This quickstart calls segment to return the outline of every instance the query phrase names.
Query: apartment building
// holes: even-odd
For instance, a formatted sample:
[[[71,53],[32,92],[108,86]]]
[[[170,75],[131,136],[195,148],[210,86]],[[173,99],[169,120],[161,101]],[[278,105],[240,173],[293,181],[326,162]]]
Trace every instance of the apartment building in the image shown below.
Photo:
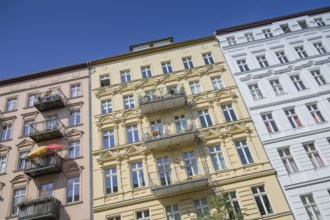
[[[217,30],[215,34],[219,42],[222,51],[235,80],[249,111],[272,164],[276,170],[282,187],[296,219],[330,219],[330,156],[329,152],[330,142],[330,110],[330,74],[330,43],[329,39],[330,27],[330,7],[328,7],[238,26]]]
[[[1,113],[0,130],[1,134],[0,145],[0,219],[17,219],[21,220],[28,219],[59,219],[63,220],[74,219],[90,219],[91,210],[90,193],[90,158],[89,105],[89,72],[86,64],[82,64],[0,81],[0,107]]]
[[[136,45],[130,47],[130,53],[90,62],[92,120],[93,152],[93,205],[94,219],[102,220],[183,219],[196,219],[198,214],[210,211],[208,199],[221,194],[227,195],[228,201],[234,208],[230,215],[234,216],[243,213],[245,219],[294,219],[262,144],[232,76],[214,37],[207,37],[179,43],[173,43],[173,37]]]

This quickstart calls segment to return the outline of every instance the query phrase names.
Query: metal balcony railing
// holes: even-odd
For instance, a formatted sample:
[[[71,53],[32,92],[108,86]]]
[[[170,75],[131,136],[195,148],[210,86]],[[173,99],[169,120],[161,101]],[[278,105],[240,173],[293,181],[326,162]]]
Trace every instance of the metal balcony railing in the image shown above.
[[[45,198],[38,199],[27,201],[21,203],[19,209],[18,220],[38,220],[59,219],[60,217],[60,210],[61,202],[57,199],[53,197],[47,197]]]
[[[44,111],[58,108],[63,107],[66,105],[67,101],[66,97],[60,89],[50,89],[52,90],[48,90],[45,92],[39,93],[36,95],[36,99],[34,103],[34,106],[40,111]]]
[[[34,141],[39,142],[43,141],[57,138],[62,137],[64,136],[65,128],[61,121],[60,120],[56,118],[51,118],[53,119],[47,119],[46,121],[36,122],[30,124],[30,132],[28,136],[34,140]]]
[[[137,94],[139,102],[139,103],[141,110],[142,113],[151,113],[169,109],[181,107],[185,105],[186,101],[186,95],[185,90],[182,84],[180,84],[176,86],[165,87],[152,89],[152,90],[142,92]]]
[[[25,164],[24,174],[25,174],[31,177],[36,177],[44,175],[46,175],[54,173],[61,172],[62,164],[62,159],[58,154],[54,152],[54,153],[47,154],[26,160],[26,166]]]
[[[149,173],[150,187],[152,191],[156,196],[160,196],[194,190],[200,188],[206,187],[208,184],[208,177],[205,171],[205,166],[201,163],[197,163],[193,164],[183,165],[172,164],[170,169],[154,172]]]

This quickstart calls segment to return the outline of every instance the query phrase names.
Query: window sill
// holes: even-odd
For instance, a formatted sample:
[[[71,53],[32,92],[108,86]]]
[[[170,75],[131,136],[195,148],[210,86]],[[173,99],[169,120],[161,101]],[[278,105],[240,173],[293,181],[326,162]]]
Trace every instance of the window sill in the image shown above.
[[[75,125],[71,125],[65,128],[67,128],[67,129],[81,126],[84,124],[82,123]]]
[[[11,219],[16,218],[17,220],[18,215],[13,215],[5,217],[5,219]]]
[[[279,131],[275,132],[269,133],[269,135],[274,135],[282,133],[280,132],[282,131]]]
[[[23,107],[23,110],[31,109],[35,107],[33,106],[25,106],[27,107]]]
[[[25,170],[21,170],[17,169],[12,171],[14,173],[20,172],[23,172]]]
[[[65,161],[72,161],[83,158],[83,156],[77,156],[79,157],[69,158],[65,159]]]
[[[288,92],[282,92],[284,93],[276,94],[275,92],[276,96],[282,96],[288,94]]]
[[[78,96],[67,98],[67,100],[77,99],[83,97],[83,95],[79,95],[81,96]]]
[[[2,112],[2,114],[11,113],[19,111],[16,109],[14,110],[6,111]]]
[[[324,121],[324,122],[315,123],[318,125],[322,125],[328,123],[328,121]]]
[[[0,143],[8,142],[13,140],[14,139],[10,139],[6,140],[0,140]]]
[[[78,202],[67,203],[63,205],[63,207],[74,206],[74,205],[78,205],[83,203],[83,201],[76,201]]]
[[[8,174],[5,172],[1,173],[0,172],[0,176]]]

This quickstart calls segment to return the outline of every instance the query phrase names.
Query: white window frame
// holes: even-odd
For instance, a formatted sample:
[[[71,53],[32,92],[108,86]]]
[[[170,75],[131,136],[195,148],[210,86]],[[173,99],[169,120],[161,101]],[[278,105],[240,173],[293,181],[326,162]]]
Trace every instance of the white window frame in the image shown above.
[[[273,79],[275,80],[271,80],[269,81],[272,87],[275,94],[278,95],[284,94],[285,92],[283,89],[282,85],[280,84],[279,79]]]
[[[272,113],[263,113],[265,114],[261,114],[262,119],[265,125],[267,130],[270,134],[273,133],[279,132],[279,129],[276,123]]]
[[[211,80],[213,86],[215,90],[219,90],[224,88],[224,86],[222,78],[219,76],[215,76],[217,77],[212,77]]]
[[[68,157],[71,159],[79,157],[81,154],[81,144],[79,140],[75,140],[77,141],[73,141],[69,142],[68,153]],[[70,153],[73,152],[73,154]]]
[[[141,69],[142,78],[147,78],[152,77],[152,71],[150,66],[142,66]]]
[[[143,210],[141,211],[137,211],[136,214],[136,220],[150,220],[150,211],[148,210]],[[142,217],[140,218],[137,217],[138,213],[141,213]]]
[[[215,171],[222,170],[228,169],[227,168],[226,161],[220,145],[216,145],[218,146],[214,146],[208,147],[212,163]],[[216,168],[218,167],[219,169]]]
[[[306,105],[308,110],[309,110],[310,113],[316,123],[320,123],[325,122],[325,119],[322,114],[316,103],[312,104],[310,104]]]
[[[305,208],[306,212],[308,215],[310,219],[321,220],[323,219],[322,215],[318,206],[314,199],[312,192],[311,194],[301,195],[300,197],[302,201],[303,205]],[[317,212],[319,212],[319,215],[317,215]]]
[[[266,213],[262,216],[267,215],[269,215],[274,213],[272,206],[267,194],[266,190],[264,189],[264,192],[261,192],[260,187],[263,187],[264,188],[264,186],[258,186],[254,187],[251,187],[257,189],[257,193],[255,195],[253,192],[253,195],[255,199],[256,203],[257,203],[256,199],[258,196],[259,200],[260,198],[261,204]],[[268,200],[271,207],[270,206],[271,210],[270,212],[268,211],[266,206],[265,203],[265,198],[266,196]],[[260,213],[260,210],[259,211]]]
[[[236,40],[234,36],[230,36],[232,37],[227,37],[226,39],[228,43],[229,46],[234,45],[238,44],[237,43]]]
[[[173,71],[172,64],[171,66],[171,61],[164,61],[166,62],[162,62],[161,65],[162,66],[163,74],[165,74],[172,73]]]
[[[113,111],[112,100],[105,100],[101,101],[101,110],[102,114],[107,114],[112,112]]]
[[[0,155],[0,174],[3,173],[7,172],[6,171],[6,165],[7,159],[7,155]]]
[[[317,42],[313,43],[313,44],[315,48],[318,52],[320,54],[328,53],[327,52],[327,51],[322,43],[323,42]]]
[[[204,60],[205,65],[207,65],[214,64],[214,60],[212,56],[211,52],[209,53],[205,53],[202,55]]]
[[[285,114],[289,121],[292,127],[293,128],[297,128],[302,127],[302,123],[297,114],[298,113],[296,113],[294,108],[290,108],[288,109],[284,109]]]
[[[274,36],[273,35],[271,31],[271,29],[265,29],[261,31],[263,32],[263,33],[266,38],[270,38]]]
[[[288,63],[289,61],[289,60],[284,51],[279,51],[275,52],[276,55],[281,64]]]
[[[189,83],[192,94],[198,94],[202,92],[202,89],[199,81],[193,81],[195,82],[191,82]]]
[[[210,212],[210,210],[207,199],[205,198],[200,199],[194,200],[194,206],[196,213],[201,214],[206,214]]]
[[[315,80],[318,84],[319,85],[323,85],[327,84],[327,83],[323,75],[319,69],[315,70],[311,70],[310,72]]]
[[[101,75],[100,78],[100,86],[103,87],[111,85],[110,80],[110,75],[108,74],[104,74],[106,75]]]
[[[249,91],[250,91],[252,96],[254,99],[255,100],[262,99],[263,97],[263,96],[259,87],[258,88],[258,84],[250,84],[249,86],[248,84]]]
[[[81,114],[80,110],[73,110],[75,111],[70,111],[70,115],[69,122],[70,126],[73,126],[81,124]]]
[[[81,84],[74,84],[70,86],[70,97],[77,97],[81,96]]]
[[[133,188],[137,188],[144,187],[146,179],[144,177],[143,162],[134,162],[136,163],[131,163],[131,172],[132,180],[132,184],[134,183],[133,173],[136,173],[137,179],[137,186],[132,185],[132,189]]]
[[[132,95],[128,95],[123,97],[124,105],[124,109],[128,109],[135,108],[134,96]]]
[[[292,157],[291,151],[289,147],[285,147],[285,148],[278,149],[278,152],[283,163],[288,173],[290,174],[294,173],[299,172],[299,169],[295,161],[293,155]]]
[[[3,141],[10,140],[12,137],[12,132],[13,128],[12,124],[6,124],[2,126],[1,135],[1,141]],[[6,138],[3,138],[4,137]]]
[[[14,98],[8,98],[6,104],[6,112],[14,111],[17,110],[17,97],[12,97]]]
[[[319,26],[317,27],[322,27],[326,25],[322,18],[323,17],[318,17],[320,18],[314,18],[315,23]]]
[[[182,59],[185,70],[186,69],[194,68],[194,65],[191,57],[185,57],[183,58]]]
[[[321,156],[316,148],[314,143],[312,141],[311,143],[307,143],[303,144],[303,146],[314,167],[315,168],[320,168],[325,166],[325,165],[321,157]]]
[[[117,193],[119,189],[118,180],[118,174],[117,169],[116,167],[112,167],[104,170],[105,180],[105,194],[110,194]],[[109,186],[110,192],[107,192],[107,187],[106,183],[108,179],[110,183],[110,188]],[[116,181],[117,189],[115,189],[115,188],[115,183]]]
[[[237,150],[242,163],[244,165],[253,164],[254,162],[253,156],[250,150],[248,145],[243,143],[243,141],[248,142],[245,140],[241,140],[239,141],[235,141],[235,145]],[[250,161],[247,155],[247,151],[251,156],[251,160],[253,161]],[[243,154],[243,156],[244,158],[241,158],[241,154],[239,154],[240,150]],[[247,162],[245,164],[243,163],[243,159]]]
[[[131,74],[130,70],[122,70],[124,71],[120,71],[121,84],[122,83],[126,83],[131,81],[132,80],[131,75]]]
[[[71,203],[75,203],[76,202],[81,201],[81,190],[80,181],[80,177],[73,177],[75,178],[71,178],[67,180],[67,184],[66,197],[66,202],[67,204]],[[72,200],[70,201],[68,201],[69,189],[71,186],[72,188]],[[75,190],[78,186],[79,198],[78,200],[75,200]],[[72,181],[72,183],[69,182]]]
[[[297,90],[297,91],[301,91],[307,89],[304,83],[300,77],[300,75],[293,75],[291,76],[290,77],[290,78],[295,86]]]
[[[247,41],[250,42],[255,40],[254,36],[252,32],[248,33],[245,33],[244,35]]]
[[[269,67],[269,64],[265,56],[266,55],[258,55],[260,56],[256,56],[256,58],[261,68]]]
[[[181,220],[181,214],[178,204],[174,204],[176,205],[170,205],[165,207],[167,220],[175,220],[179,219],[177,217],[178,215],[180,220]]]
[[[298,47],[294,47],[294,48],[298,55],[301,59],[303,58],[307,58],[308,56],[308,55],[303,46],[296,46]]]
[[[236,61],[238,66],[240,70],[240,72],[245,72],[250,70],[246,62],[246,59],[240,59]]]

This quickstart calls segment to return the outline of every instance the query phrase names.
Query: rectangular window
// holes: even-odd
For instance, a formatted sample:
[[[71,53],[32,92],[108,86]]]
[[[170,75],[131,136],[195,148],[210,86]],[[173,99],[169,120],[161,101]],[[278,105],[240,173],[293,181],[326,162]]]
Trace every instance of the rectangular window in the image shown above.
[[[257,205],[260,213],[263,217],[263,215],[268,215],[273,213],[273,210],[269,200],[266,192],[265,191],[264,186],[258,186],[256,187],[252,187],[252,191]]]
[[[213,64],[214,62],[213,58],[211,53],[205,53],[207,54],[203,54],[203,58],[205,63],[205,65]]]
[[[269,133],[274,133],[279,131],[279,130],[271,113],[267,113],[269,114],[265,114],[261,115],[261,116],[266,127]]]
[[[10,124],[6,124],[8,125],[3,125],[2,128],[1,137],[1,141],[11,140],[9,139],[11,139],[12,125]]]
[[[313,44],[316,49],[319,53],[319,54],[323,54],[327,52],[325,48],[321,42],[318,42]]]
[[[36,94],[29,94],[28,97],[27,103],[27,107],[33,107],[35,102],[37,99],[37,98]]]
[[[310,219],[315,220],[322,220],[323,218],[317,205],[313,197],[313,194],[306,194],[308,195],[303,195],[300,197],[302,201],[306,211]]]
[[[221,106],[221,107],[226,120],[226,122],[236,121],[237,119],[234,111],[232,107],[232,105],[225,105]]]
[[[123,97],[124,101],[124,109],[128,109],[133,108],[135,107],[134,100],[134,99],[133,95],[128,95],[130,96],[125,96]]]
[[[79,84],[74,84],[76,85],[71,85],[70,90],[70,96],[72,97],[76,97],[81,96],[81,85]]]
[[[117,173],[117,169],[115,168],[111,168],[109,169],[105,169],[104,171],[105,175],[105,179],[106,193],[109,194],[115,193],[118,192],[118,184]]]
[[[270,83],[272,87],[274,92],[275,92],[276,95],[284,94],[284,92],[283,88],[278,79],[276,80],[271,80]]]
[[[288,148],[280,149],[278,150],[279,154],[284,165],[286,169],[289,174],[294,173],[299,171],[299,170],[296,164],[292,155],[291,156],[290,148],[286,147]]]
[[[261,68],[268,67],[269,65],[269,64],[266,58],[265,59],[265,55],[260,55],[262,56],[257,56],[256,58]]]
[[[293,128],[302,127],[302,124],[299,118],[295,112],[295,110],[293,107],[292,109],[288,109],[284,110],[285,113],[292,127]]]
[[[175,205],[166,206],[166,212],[167,220],[181,220],[181,217],[179,208],[177,204]]]
[[[68,155],[69,153],[69,158],[75,158],[80,156],[80,141],[72,141],[74,142],[70,142],[69,144]]]
[[[6,112],[13,111],[17,109],[17,98],[15,97],[16,98],[11,98],[7,99],[6,110]]]
[[[110,86],[110,77],[107,73],[107,75],[101,75],[100,78],[100,85],[101,87]]]
[[[153,138],[155,139],[159,138],[164,137],[163,125],[161,121],[162,120],[155,120],[150,122],[152,133]]]
[[[7,156],[5,154],[4,156],[0,156],[0,173],[5,173],[6,169],[6,160]]]
[[[40,197],[42,198],[49,197],[53,196],[54,184],[52,183],[45,183],[47,184],[42,184],[40,187]]]
[[[323,116],[318,108],[317,104],[309,104],[311,105],[307,105],[307,107],[311,115],[316,123],[320,123],[325,122],[325,120]]]
[[[103,131],[103,146],[105,149],[110,148],[115,146],[114,135],[114,131],[112,130],[106,130],[108,131]]]
[[[125,70],[120,72],[121,79],[121,83],[126,83],[130,81],[131,81],[131,74],[129,70]]]
[[[152,73],[151,68],[150,66],[143,66],[145,67],[141,67],[141,71],[142,75],[143,78],[147,78],[152,77]]]
[[[68,179],[67,184],[67,198],[66,202],[69,203],[71,203],[76,202],[80,200],[80,177],[78,177],[74,178]]]
[[[302,20],[297,22],[301,28],[302,29],[307,29],[308,27],[308,26],[305,20]]]
[[[292,31],[290,29],[288,25],[289,24],[283,24],[281,25],[280,26],[280,27],[284,33],[288,33]]]
[[[132,178],[133,188],[141,187],[145,186],[145,181],[144,177],[143,166],[142,162],[138,162],[136,163],[132,163],[131,166],[131,170]]]
[[[101,102],[102,114],[104,114],[111,113],[112,111],[112,101],[110,100],[105,100]]]
[[[224,88],[224,85],[221,78],[219,76],[217,77],[212,77],[211,79],[213,86],[215,90],[219,90]]]
[[[208,127],[213,125],[210,114],[209,114],[208,110],[200,110],[202,111],[198,111],[199,118],[202,126],[203,128]]]
[[[289,62],[289,61],[284,51],[278,51],[280,52],[275,52],[275,53],[281,64],[283,64]]]
[[[318,84],[319,85],[325,85],[326,83],[326,82],[323,76],[320,71],[321,70],[312,70],[314,71],[310,71],[315,80]]]
[[[161,157],[163,158],[158,158],[157,161],[158,173],[161,185],[162,186],[168,186],[172,184],[172,182],[171,169],[168,157]]]
[[[308,57],[308,56],[305,50],[304,50],[303,46],[298,46],[300,47],[296,47],[294,48],[300,58],[304,58]]]
[[[70,126],[80,125],[79,124],[81,123],[80,114],[80,110],[78,110],[70,112]]]
[[[198,171],[197,161],[195,155],[193,151],[184,153],[183,154],[184,163],[188,178],[194,176],[199,175],[199,169]]]
[[[314,143],[306,143],[308,144],[303,144],[303,146],[312,163],[314,166],[314,168],[320,168],[325,166],[319,154],[317,149],[315,147]]]
[[[205,198],[202,199],[194,200],[194,205],[197,215],[197,216],[209,213],[209,209],[207,199]]]
[[[140,141],[139,140],[138,126],[137,125],[133,125],[131,126],[127,126],[127,133],[128,143],[132,143]]]
[[[177,133],[179,134],[183,133],[187,131],[187,129],[191,129],[189,128],[191,127],[188,127],[187,121],[185,117],[185,115],[179,115],[174,117],[176,129]],[[188,130],[190,131],[192,130]]]
[[[223,153],[221,149],[220,145],[217,146],[209,147],[209,151],[214,168],[216,171],[223,170],[227,168]]]
[[[253,33],[247,33],[246,32],[245,37],[248,42],[256,40],[255,39],[253,35]]]
[[[33,123],[36,121],[32,120],[26,120],[28,121],[24,121],[23,130],[23,136],[28,136],[32,133],[34,133],[35,129],[33,127]]]
[[[226,38],[228,43],[228,45],[235,45],[237,43],[234,36],[230,37],[228,37]]]
[[[321,27],[325,26],[325,22],[321,19],[323,18],[315,18],[314,20],[319,27]]]
[[[145,211],[140,211],[136,212],[136,220],[149,220],[150,218],[149,219],[150,215],[149,210],[143,210]]]
[[[202,90],[199,82],[191,82],[189,83],[190,85],[190,89],[191,87],[192,94],[198,94],[202,92]]]
[[[255,100],[263,98],[263,96],[257,84],[253,84],[248,86],[251,93],[254,99]]]
[[[254,161],[251,154],[248,146],[246,140],[242,140],[240,141],[236,141],[235,144],[237,150],[240,157],[240,159],[243,165],[254,163]]]
[[[121,217],[119,216],[114,216],[116,217],[111,217],[107,219],[109,220],[121,220]]]
[[[232,208],[229,212],[229,219],[241,219],[242,215],[242,214],[238,200],[236,194],[236,192],[229,192],[226,194],[227,200],[227,204],[230,204]]]
[[[274,37],[273,36],[273,35],[270,29],[266,29],[262,30],[263,33],[266,38]]]
[[[295,86],[297,90],[298,91],[305,90],[306,88],[302,80],[301,80],[299,75],[294,75],[296,76],[290,76],[290,78]]]
[[[23,188],[19,188],[14,190],[13,193],[12,203],[11,210],[11,215],[18,215],[19,211],[19,207],[16,205],[19,203],[21,203],[25,201],[26,192],[26,188],[25,187]]]
[[[163,62],[161,63],[163,72],[165,74],[173,72],[172,65],[171,67],[171,62],[169,61],[167,62]]]
[[[182,58],[183,64],[185,69],[187,69],[194,68],[194,67],[191,57],[185,57],[187,58]]]
[[[249,68],[247,64],[245,59],[241,59],[243,60],[237,60],[237,64],[241,72],[249,71]]]
[[[31,151],[27,151],[23,152],[20,152],[19,155],[18,166],[18,170],[24,170],[25,168],[27,157],[30,152]]]

